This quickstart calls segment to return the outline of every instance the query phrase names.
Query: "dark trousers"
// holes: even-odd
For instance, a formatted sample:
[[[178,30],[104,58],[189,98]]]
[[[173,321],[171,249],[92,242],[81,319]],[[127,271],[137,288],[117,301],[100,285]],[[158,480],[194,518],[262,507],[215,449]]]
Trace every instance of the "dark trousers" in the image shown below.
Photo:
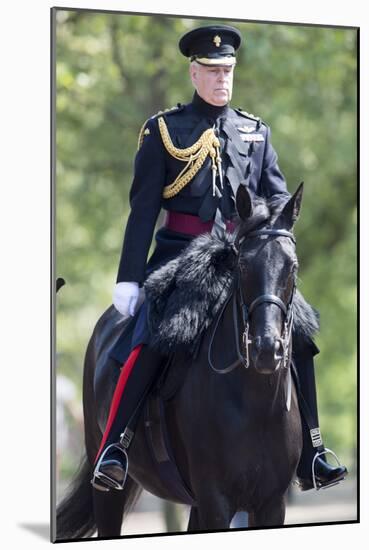
[[[303,478],[310,478],[313,459],[317,451],[321,451],[324,449],[323,445],[316,447],[313,446],[309,428],[319,428],[319,423],[317,401],[317,397],[314,362],[314,355],[320,352],[313,342],[297,342],[295,339],[293,345],[294,350],[293,355],[294,365],[297,372],[297,377],[298,397],[300,408],[302,424],[303,446],[301,457],[297,470],[297,476]],[[308,409],[309,422],[312,426],[308,427],[307,415],[301,406],[301,395]]]
[[[141,398],[145,395],[158,377],[165,364],[166,358],[156,351],[146,345],[143,345],[135,361],[124,388],[123,394],[118,392],[119,381],[111,403],[119,402],[109,432],[103,436],[107,436],[104,444],[97,456],[95,462],[101,454],[110,444],[119,442],[122,433],[131,419],[137,408],[140,403]],[[128,359],[123,369],[127,367]]]

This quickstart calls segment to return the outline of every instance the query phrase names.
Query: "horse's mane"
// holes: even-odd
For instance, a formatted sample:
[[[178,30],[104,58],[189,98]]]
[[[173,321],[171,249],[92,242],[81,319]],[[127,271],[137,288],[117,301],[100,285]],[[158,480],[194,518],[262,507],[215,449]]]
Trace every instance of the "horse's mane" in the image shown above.
[[[234,235],[227,232],[220,237],[207,233],[195,238],[179,256],[152,273],[145,282],[145,289],[149,312],[148,316],[151,339],[151,345],[168,354],[179,348],[187,349],[191,353],[195,349],[198,338],[210,325],[232,290],[237,259],[233,249]],[[298,290],[293,304],[294,316],[293,332],[301,338],[310,339],[319,329],[317,313],[305,300]],[[238,229],[239,236],[245,235],[257,227],[272,225],[280,212],[281,206],[261,198],[253,200],[253,215],[245,221],[240,221]]]

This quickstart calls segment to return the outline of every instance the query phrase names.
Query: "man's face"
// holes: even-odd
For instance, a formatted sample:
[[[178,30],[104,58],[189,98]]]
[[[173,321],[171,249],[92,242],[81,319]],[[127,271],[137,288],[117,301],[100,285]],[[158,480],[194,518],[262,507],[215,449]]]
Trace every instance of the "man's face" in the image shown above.
[[[192,82],[199,96],[208,103],[215,106],[222,106],[226,104],[230,101],[232,96],[234,67],[220,66],[216,67],[200,65],[201,64],[195,62],[190,65],[190,73]]]

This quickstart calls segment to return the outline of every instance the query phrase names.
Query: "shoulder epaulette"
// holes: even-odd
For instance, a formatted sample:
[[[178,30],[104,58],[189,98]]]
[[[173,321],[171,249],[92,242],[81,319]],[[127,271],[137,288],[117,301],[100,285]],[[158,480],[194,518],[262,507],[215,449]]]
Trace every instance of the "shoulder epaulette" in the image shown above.
[[[184,105],[183,105],[179,103],[175,106],[170,108],[168,108],[163,111],[158,111],[160,112],[156,115],[154,116],[158,116],[162,114],[167,115],[171,115],[176,113],[184,109]]]
[[[159,111],[155,114],[148,118],[143,124],[139,133],[138,142],[138,148],[139,150],[143,142],[144,136],[150,134],[150,131],[146,126],[149,121],[155,119],[161,115],[170,115],[175,113],[178,112],[184,108],[184,105],[178,103],[177,106],[165,109],[164,111]]]
[[[240,108],[235,108],[236,112],[249,119],[253,120],[259,124],[264,124],[265,126],[265,122],[259,117],[258,117],[251,113],[249,113]]]

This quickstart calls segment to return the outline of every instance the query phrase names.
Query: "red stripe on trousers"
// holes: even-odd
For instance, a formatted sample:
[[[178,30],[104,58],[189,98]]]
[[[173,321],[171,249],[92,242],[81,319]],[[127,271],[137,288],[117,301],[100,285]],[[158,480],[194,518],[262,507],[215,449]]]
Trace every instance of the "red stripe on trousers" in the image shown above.
[[[137,358],[142,348],[142,343],[133,349],[123,367],[120,374],[113,396],[112,400],[108,419],[103,436],[99,450],[95,460],[95,464],[98,459],[103,449],[108,438],[108,436],[116,416],[119,406],[126,384],[134,366]]]

